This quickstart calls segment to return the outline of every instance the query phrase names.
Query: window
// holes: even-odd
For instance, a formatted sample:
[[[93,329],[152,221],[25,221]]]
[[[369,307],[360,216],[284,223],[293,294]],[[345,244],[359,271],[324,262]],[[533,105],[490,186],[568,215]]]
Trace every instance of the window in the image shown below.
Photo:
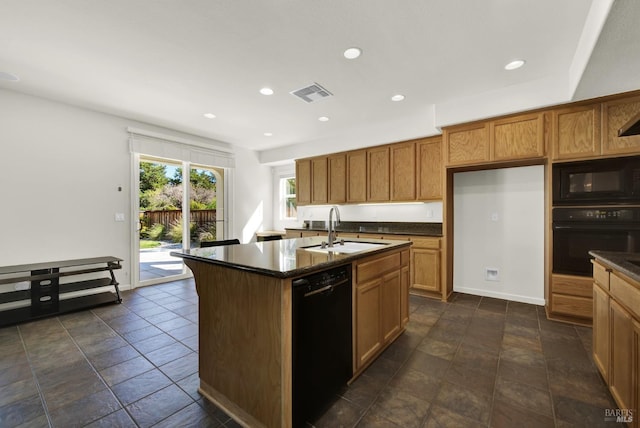
[[[295,176],[282,177],[280,181],[281,207],[281,217],[284,219],[297,219],[296,192],[296,183]]]

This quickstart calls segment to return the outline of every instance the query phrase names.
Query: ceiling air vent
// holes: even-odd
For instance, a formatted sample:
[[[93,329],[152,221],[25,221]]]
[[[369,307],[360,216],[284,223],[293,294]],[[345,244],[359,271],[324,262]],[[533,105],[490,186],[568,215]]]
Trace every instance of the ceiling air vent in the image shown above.
[[[312,85],[290,92],[293,95],[299,98],[307,103],[310,103],[332,96],[330,92],[317,83],[312,84]]]

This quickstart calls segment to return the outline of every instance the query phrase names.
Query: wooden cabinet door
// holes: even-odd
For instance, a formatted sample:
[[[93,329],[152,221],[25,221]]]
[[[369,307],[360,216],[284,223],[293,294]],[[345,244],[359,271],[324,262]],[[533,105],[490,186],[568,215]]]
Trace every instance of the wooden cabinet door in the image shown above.
[[[551,111],[552,145],[552,160],[564,160],[585,158],[599,156],[601,152],[601,104],[594,105],[571,107]]]
[[[401,270],[397,270],[384,275],[380,286],[381,288],[381,315],[380,313],[383,343],[390,340],[400,332],[401,326]]]
[[[475,124],[458,126],[444,129],[443,136],[446,164],[452,166],[488,162],[490,158],[490,144],[488,126],[486,123]]]
[[[633,351],[633,321],[629,313],[621,306],[613,299],[610,302],[610,325],[611,343],[614,344],[610,348],[609,386],[612,394],[620,409],[629,409],[633,408],[633,396],[634,398],[632,371],[633,373],[633,363],[632,359]]]
[[[401,268],[400,275],[401,288],[400,303],[400,309],[401,327],[404,328],[409,320],[409,298],[410,276],[410,271],[409,266],[405,266]]]
[[[308,159],[296,160],[296,194],[297,206],[311,204],[311,161]]]
[[[344,203],[346,200],[346,179],[347,177],[346,154],[340,154],[336,155],[328,156],[328,203]]]
[[[367,200],[374,202],[388,202],[390,199],[390,166],[389,147],[385,146],[367,150]]]
[[[366,150],[360,150],[358,151],[350,152],[346,154],[347,164],[347,202],[366,202],[367,196],[367,154]]]
[[[416,199],[416,147],[414,142],[398,144],[390,145],[391,191],[391,201],[412,201]]]
[[[419,248],[413,248],[411,251],[412,254],[411,267],[413,271],[412,288],[419,290],[433,292],[440,292],[440,250]]]
[[[312,175],[311,186],[312,184],[311,201],[312,204],[320,204],[327,203],[328,197],[327,193],[328,179],[327,157],[321,157],[319,158],[315,158],[311,160],[311,171]]]
[[[538,113],[491,121],[490,126],[490,143],[491,151],[490,159],[495,161],[512,160],[544,156],[544,113]]]
[[[610,326],[609,319],[609,296],[599,285],[593,284],[593,324],[592,328],[593,340],[593,358],[596,365],[606,382],[608,382],[609,366],[609,355],[610,343],[609,330]]]
[[[376,353],[382,346],[382,340],[380,317],[381,293],[381,279],[377,279],[361,285],[356,286],[356,360],[356,370],[365,365]]]
[[[300,231],[287,230],[286,232],[285,239],[289,239],[298,238],[302,237],[302,232]]]
[[[603,104],[603,142],[602,151],[604,155],[623,154],[637,154],[640,150],[640,135],[624,137],[618,137],[618,131],[627,121],[640,112],[640,96],[636,97],[608,102]]]
[[[632,360],[633,358],[633,370],[632,389],[634,392],[634,404],[633,408],[637,410],[633,415],[635,427],[640,427],[640,423],[638,420],[638,412],[640,409],[640,321],[633,319],[633,347],[634,345]]]
[[[442,141],[441,137],[427,139],[416,142],[416,155],[417,163],[416,184],[417,200],[437,200],[442,199]]]

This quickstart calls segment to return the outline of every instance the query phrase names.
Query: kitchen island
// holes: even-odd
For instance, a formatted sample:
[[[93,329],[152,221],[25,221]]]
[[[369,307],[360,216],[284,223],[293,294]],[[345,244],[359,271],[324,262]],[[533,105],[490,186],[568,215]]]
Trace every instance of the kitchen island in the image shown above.
[[[183,258],[193,273],[199,298],[199,362],[200,392],[235,418],[243,426],[292,427],[294,385],[292,372],[293,338],[293,285],[296,279],[341,266],[350,267],[352,282],[353,309],[350,328],[353,334],[353,378],[357,376],[391,343],[403,332],[408,318],[409,257],[410,242],[349,239],[353,242],[366,242],[374,244],[356,250],[336,244],[336,250],[321,249],[322,236],[219,247],[200,248],[171,254]]]

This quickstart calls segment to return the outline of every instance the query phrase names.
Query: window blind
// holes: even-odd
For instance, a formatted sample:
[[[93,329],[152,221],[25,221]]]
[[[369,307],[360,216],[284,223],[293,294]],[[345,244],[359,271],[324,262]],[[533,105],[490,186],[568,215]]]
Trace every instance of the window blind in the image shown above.
[[[235,168],[235,156],[231,148],[213,147],[206,144],[177,137],[140,129],[128,127],[130,152],[166,159],[171,159],[181,161],[186,161],[195,164],[218,167],[231,168]]]

